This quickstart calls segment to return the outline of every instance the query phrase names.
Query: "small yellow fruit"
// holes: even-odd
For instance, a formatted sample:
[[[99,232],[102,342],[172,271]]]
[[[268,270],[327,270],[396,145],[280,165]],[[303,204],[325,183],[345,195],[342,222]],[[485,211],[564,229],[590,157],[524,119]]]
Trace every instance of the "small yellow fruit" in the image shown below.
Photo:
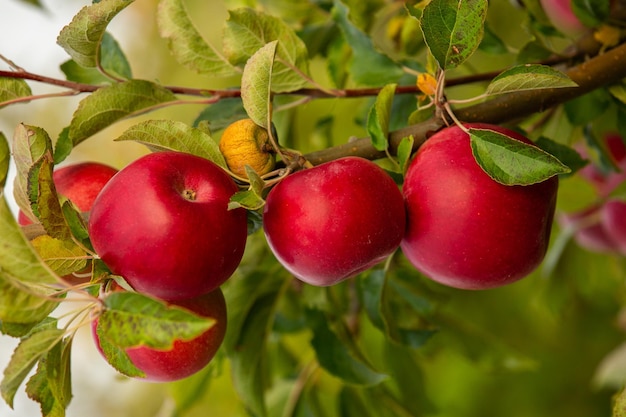
[[[263,175],[274,169],[275,163],[275,151],[271,145],[269,135],[266,129],[256,124],[250,119],[241,119],[229,125],[224,131],[220,140],[219,148],[222,153],[231,172],[240,177],[247,178],[245,167],[247,164],[259,175]]]

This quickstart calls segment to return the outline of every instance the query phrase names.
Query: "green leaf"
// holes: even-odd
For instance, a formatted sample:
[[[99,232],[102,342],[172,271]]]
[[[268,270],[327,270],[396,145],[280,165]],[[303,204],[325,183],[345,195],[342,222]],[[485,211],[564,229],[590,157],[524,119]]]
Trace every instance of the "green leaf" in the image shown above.
[[[64,27],[61,31],[57,39],[57,43],[70,55],[75,62],[84,67],[96,67],[99,59],[100,45],[107,26],[114,17],[122,10],[133,2],[133,0],[110,0],[102,2],[95,3],[80,10],[74,17],[70,24]]]
[[[211,318],[201,317],[183,308],[167,305],[163,302],[138,293],[128,292],[115,292],[108,295],[104,300],[105,310],[98,318],[98,335],[121,348],[128,348],[142,346],[159,349],[170,349],[176,339],[186,341],[194,339],[214,325],[215,320]]]
[[[68,157],[71,152],[73,148],[73,144],[69,136],[69,126],[63,128],[59,135],[55,144],[53,159],[55,164],[59,164]]]
[[[224,52],[230,62],[234,65],[241,65],[245,63],[265,45],[278,40],[276,48],[276,59],[272,75],[272,90],[276,92],[292,91],[304,87],[308,81],[299,74],[308,74],[308,53],[305,45],[292,28],[279,18],[261,13],[250,8],[243,8],[229,11],[229,15],[224,32]]]
[[[430,51],[439,64],[440,68],[445,70],[457,67],[469,58],[478,47],[483,37],[485,20],[488,6],[487,0],[432,0],[424,9],[420,22],[425,41]]]
[[[536,145],[548,153],[554,156],[571,170],[570,175],[576,172],[585,166],[587,162],[575,149],[542,136],[534,142]]]
[[[26,97],[33,95],[29,85],[27,84],[25,80],[21,79],[5,77],[0,77],[0,109],[3,107],[1,103],[12,100],[17,98]]]
[[[47,317],[57,306],[59,302],[44,298],[53,295],[51,291],[46,291],[40,287],[27,283],[20,282],[10,277],[3,273],[0,273],[0,320],[15,325],[31,325],[40,321]]]
[[[514,139],[494,131],[482,129],[469,129],[472,152],[476,160],[483,170],[497,182],[507,185],[528,185],[541,182],[557,174],[569,173],[570,169],[553,156],[537,147]]]
[[[38,189],[38,163],[50,150],[52,145],[48,134],[42,129],[37,127],[19,124],[15,129],[12,141],[12,150],[16,167],[16,174],[13,193],[15,200],[22,212],[32,220],[36,221],[38,217],[35,216],[31,207],[31,202],[36,200],[36,195],[31,196],[30,192],[34,190],[36,193]]]
[[[234,194],[231,198],[228,207],[229,211],[230,210],[242,207],[248,210],[258,210],[263,207],[265,203],[264,199],[260,196],[253,190],[246,190],[244,191],[240,191]]]
[[[493,79],[487,88],[486,93],[492,95],[505,93],[513,91],[533,90],[551,88],[571,88],[579,86],[565,74],[548,66],[535,64],[523,64],[509,69],[503,72]]]
[[[74,272],[79,271],[85,268],[87,264],[87,254],[82,248],[71,241],[64,241],[53,237],[49,235],[41,235],[32,240],[31,242],[41,258],[45,261],[56,274],[61,276],[70,274]]]
[[[588,93],[570,100],[562,104],[568,119],[574,126],[583,126],[592,122],[606,112],[613,100],[607,89],[597,89]]]
[[[0,189],[3,189],[6,183],[7,178],[8,174],[8,170],[10,165],[11,151],[8,142],[5,135],[0,131]]]
[[[160,104],[175,100],[176,96],[169,90],[157,84],[143,80],[131,80],[99,89],[81,101],[72,118],[69,128],[69,138],[74,146],[101,130],[121,119],[147,110]]]
[[[375,385],[386,379],[387,375],[377,372],[364,360],[356,349],[351,338],[339,324],[334,325],[339,329],[332,329],[329,317],[319,310],[307,310],[307,322],[313,333],[311,344],[315,351],[319,364],[330,373],[348,383],[359,385]]]
[[[17,172],[15,183],[14,194],[20,208],[26,215],[34,221],[40,221],[47,233],[56,238],[70,242],[72,238],[71,232],[65,220],[58,198],[53,180],[53,163],[51,139],[43,129],[37,127],[20,124],[15,131],[13,139],[13,146]]]
[[[160,0],[157,11],[157,21],[160,36],[168,41],[168,46],[172,54],[178,62],[188,68],[201,74],[207,74],[213,77],[231,76],[238,71],[219,51],[205,41],[194,26],[189,17],[182,0]]]
[[[377,51],[373,44],[371,39],[350,21],[348,17],[348,9],[340,0],[335,0],[333,4],[332,15],[333,20],[338,24],[347,42],[352,49],[353,55],[350,65],[350,74],[355,82],[362,85],[373,85],[378,86],[382,84],[396,83],[403,73],[401,66],[385,55]]]
[[[361,276],[358,282],[359,290],[362,295],[366,312],[372,323],[388,337],[393,342],[415,348],[421,347],[436,332],[420,317],[430,310],[430,305],[425,298],[414,293],[412,289],[401,285],[394,281],[389,282],[386,271],[382,269],[374,269]]]
[[[228,205],[228,209],[230,210],[242,207],[250,211],[255,211],[260,209],[265,205],[265,201],[263,197],[263,193],[265,186],[265,182],[250,166],[246,165],[245,167],[246,175],[250,182],[249,190],[239,191],[232,196]]]
[[[38,213],[38,217],[47,233],[54,238],[64,241],[73,246],[71,230],[67,224],[58,197],[53,179],[53,164],[51,151],[47,151],[49,152],[35,164],[37,176],[35,181],[29,181],[29,187],[36,187],[35,191],[29,189],[29,195],[31,198],[31,206],[34,212]]]
[[[59,329],[47,329],[35,333],[21,341],[14,351],[8,364],[4,371],[3,378],[0,384],[0,391],[4,400],[12,407],[14,397],[19,387],[28,375],[37,362],[49,352],[54,346],[60,342],[65,332]]]
[[[262,47],[249,59],[244,68],[241,83],[241,96],[245,110],[250,118],[258,125],[267,129],[270,125],[271,113],[271,84],[274,60],[277,46],[277,41],[272,41]]]
[[[109,33],[105,32],[100,46],[101,66],[107,73],[119,78],[129,79],[132,78],[132,71],[126,57],[117,42]],[[68,60],[60,66],[62,71],[68,80],[83,83],[95,85],[110,84],[114,81],[104,74],[98,69],[90,67],[83,67],[73,60]]]
[[[504,54],[508,52],[507,45],[494,33],[489,24],[485,21],[484,30],[484,35],[482,41],[480,42],[479,49],[488,53],[495,54]]]
[[[368,114],[367,129],[374,147],[379,151],[385,151],[389,145],[388,137],[389,129],[389,122],[394,95],[397,84],[388,84],[381,89],[375,101]]]
[[[252,266],[246,264],[245,259],[240,268],[241,275],[230,281],[230,285],[225,288],[225,295],[228,305],[238,306],[229,312],[228,331],[223,345],[231,364],[233,384],[246,407],[256,416],[268,416],[263,392],[267,386],[267,342],[274,320],[274,311],[284,285],[290,278],[277,263],[271,259],[266,246],[261,246],[261,252],[248,251],[247,254],[254,263]],[[257,259],[265,259],[268,261],[259,263]]]
[[[223,168],[227,167],[225,160],[219,149],[218,145],[213,138],[201,130],[190,126],[182,122],[171,120],[149,120],[133,126],[126,130],[116,141],[123,141],[132,140],[143,144],[154,150],[171,150],[183,152],[199,156],[210,160]]]
[[[137,368],[132,362],[124,349],[111,342],[102,334],[99,322],[96,329],[97,338],[107,362],[115,369],[123,375],[130,377],[134,377],[141,378],[145,377],[145,373]]]
[[[70,358],[72,339],[63,339],[61,343],[55,344],[45,357],[40,360],[38,366],[36,373],[30,378],[26,385],[26,391],[29,397],[40,404],[43,417],[65,417],[65,411],[72,397],[71,388],[71,379]]]
[[[414,139],[412,135],[402,139],[397,149],[397,154],[398,160],[400,167],[400,171],[402,174],[406,173],[411,158]]]
[[[225,128],[232,123],[240,119],[247,117],[241,98],[237,97],[238,98],[231,98],[221,99],[217,102],[208,106],[198,114],[197,118],[193,121],[193,126],[197,127],[199,123],[205,121],[209,123],[209,127],[214,131],[220,130]]]

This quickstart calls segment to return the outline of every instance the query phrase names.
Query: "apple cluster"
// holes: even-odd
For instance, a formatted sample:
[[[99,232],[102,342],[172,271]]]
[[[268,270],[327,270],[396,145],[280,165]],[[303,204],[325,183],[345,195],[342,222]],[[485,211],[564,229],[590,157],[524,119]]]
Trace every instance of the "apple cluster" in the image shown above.
[[[613,160],[609,163],[616,168],[609,171],[602,168],[597,164],[589,164],[579,171],[580,176],[592,185],[598,196],[598,200],[588,207],[574,213],[564,213],[558,218],[562,227],[571,229],[577,245],[592,252],[626,255],[626,201],[614,196],[614,192],[618,187],[626,182],[626,146],[621,136],[615,133],[610,133],[603,136],[608,156]],[[585,158],[589,156],[585,149],[581,147],[578,152]]]
[[[420,147],[407,169],[404,183],[400,187],[380,165],[361,157],[344,157],[287,175],[271,187],[265,199],[262,216],[265,239],[276,258],[294,277],[314,286],[332,286],[385,261],[400,248],[405,257],[426,276],[442,284],[463,289],[486,289],[505,285],[525,277],[543,260],[549,240],[558,184],[556,177],[528,186],[505,186],[492,179],[474,160],[467,128],[490,129],[531,145],[531,141],[516,132],[489,124],[468,124],[463,127],[456,125],[439,130]],[[124,349],[130,361],[152,381],[170,381],[184,378],[203,368],[214,357],[226,333],[226,304],[220,287],[231,277],[242,259],[247,239],[247,213],[243,207],[233,209],[228,205],[239,188],[227,171],[205,158],[181,152],[165,151],[145,155],[118,171],[100,164],[89,163],[61,168],[53,174],[58,193],[69,198],[80,211],[89,211],[88,231],[94,251],[114,275],[121,276],[133,290],[215,320],[216,324],[193,340],[177,340],[168,351],[141,346]],[[102,354],[97,317],[91,322],[94,339]]]
[[[314,285],[332,285],[369,268],[385,259],[399,247],[411,263],[429,278],[448,286],[464,289],[488,289],[511,283],[526,276],[536,268],[543,259],[548,246],[555,209],[558,181],[556,177],[529,186],[509,186],[498,183],[480,168],[472,155],[469,133],[455,124],[438,132],[423,144],[409,166],[401,189],[374,163],[357,158],[343,158],[290,175],[270,191],[264,208],[263,223],[268,243],[278,260],[292,273],[301,280]],[[529,140],[516,132],[497,126],[485,124],[466,124],[466,128],[490,129],[529,144]]]
[[[215,324],[199,336],[190,340],[175,340],[171,350],[159,350],[144,346],[126,348],[125,352],[135,367],[144,373],[147,381],[173,381],[189,376],[206,366],[215,355],[224,338],[226,329],[226,303],[220,287],[233,273],[241,261],[247,238],[247,220],[244,208],[229,210],[228,203],[238,188],[232,178],[220,167],[207,159],[181,152],[166,151],[149,154],[136,160],[118,172],[101,190],[92,206],[88,226],[91,242],[100,259],[109,267],[112,273],[121,276],[136,291],[164,301],[168,304],[187,309],[200,316],[214,318]],[[98,318],[92,322],[92,333],[99,349],[103,352],[98,335]]]

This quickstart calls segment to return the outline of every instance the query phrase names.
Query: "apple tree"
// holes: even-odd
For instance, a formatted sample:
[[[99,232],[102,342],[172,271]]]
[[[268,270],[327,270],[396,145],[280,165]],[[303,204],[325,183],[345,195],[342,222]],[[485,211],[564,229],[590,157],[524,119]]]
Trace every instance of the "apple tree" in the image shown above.
[[[58,32],[56,44],[68,54],[60,77],[28,70],[0,50],[0,108],[22,108],[25,112],[0,139],[0,334],[18,341],[0,381],[1,398],[12,408],[17,391],[24,390],[46,417],[71,415],[73,359],[77,334],[86,329],[101,356],[123,379],[162,383],[167,400],[159,415],[324,416],[555,416],[626,415],[624,320],[626,264],[626,43],[626,3],[622,0],[458,0],[384,1],[324,0],[199,2],[190,0],[96,0],[85,3]],[[157,34],[131,55],[110,29],[118,18],[140,6],[140,18],[153,20]],[[29,105],[77,96],[72,114],[58,133],[27,116]],[[75,158],[81,148],[103,136],[97,151],[103,156],[130,143],[141,147],[142,156],[113,166]],[[149,59],[165,68],[157,78],[140,73],[133,63]],[[55,86],[53,94],[35,94],[33,85]],[[38,0],[22,0],[39,13],[45,8]],[[219,36],[206,37],[206,27],[220,27]]]

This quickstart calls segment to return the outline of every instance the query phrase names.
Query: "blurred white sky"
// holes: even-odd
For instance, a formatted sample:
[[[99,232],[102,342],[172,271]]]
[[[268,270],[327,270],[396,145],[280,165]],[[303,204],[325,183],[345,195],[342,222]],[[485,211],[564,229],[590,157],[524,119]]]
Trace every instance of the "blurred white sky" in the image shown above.
[[[90,4],[91,0],[43,0],[44,11],[15,0],[0,0],[0,54],[28,71],[58,78],[64,78],[58,66],[69,58],[63,49],[55,43],[59,32],[83,6]],[[88,328],[75,339],[72,360],[74,398],[68,410],[68,416],[110,417],[137,416],[147,412],[133,409],[128,403],[134,398],[140,397],[161,388],[148,384],[129,381],[120,385],[118,375],[100,358],[91,341]],[[79,97],[54,100],[52,106],[49,99],[0,109],[0,129],[10,141],[15,125],[21,122],[41,126],[42,120],[46,120],[44,128],[55,138],[62,127],[68,123]],[[41,415],[38,404],[28,399],[22,385],[16,396],[13,411],[0,398],[0,417],[35,417]],[[0,335],[0,370],[4,370],[17,341],[9,337]],[[115,33],[125,32],[127,27],[137,30],[136,21],[130,25],[128,19],[122,12],[111,25]],[[38,94],[59,90],[46,85],[30,82],[33,93]],[[12,200],[11,179],[5,194],[15,210]],[[10,69],[6,63],[0,61],[0,69]],[[134,39],[131,35],[124,40]],[[159,404],[153,398],[150,402]],[[136,44],[142,40],[135,39]]]

